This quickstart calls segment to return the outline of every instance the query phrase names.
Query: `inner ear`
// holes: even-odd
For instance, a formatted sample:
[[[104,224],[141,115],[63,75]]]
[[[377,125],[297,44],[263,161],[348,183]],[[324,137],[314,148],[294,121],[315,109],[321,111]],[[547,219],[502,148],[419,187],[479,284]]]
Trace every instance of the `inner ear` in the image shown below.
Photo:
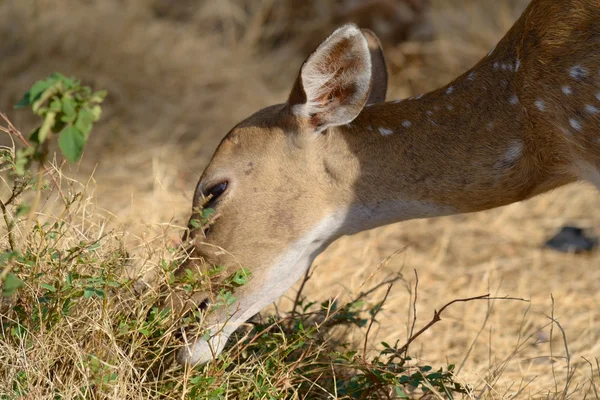
[[[371,89],[367,104],[372,104],[385,102],[388,84],[388,75],[383,50],[380,42],[375,33],[367,29],[362,29],[361,31],[367,40],[371,59],[371,73],[372,77],[371,82]]]
[[[366,104],[369,97],[372,81],[371,55],[367,38],[354,24],[348,24],[339,28],[322,43],[317,48],[307,59],[302,66],[297,80],[288,100],[288,104],[293,114],[308,121],[313,127],[315,131],[322,131],[331,126],[346,124],[356,118]]]

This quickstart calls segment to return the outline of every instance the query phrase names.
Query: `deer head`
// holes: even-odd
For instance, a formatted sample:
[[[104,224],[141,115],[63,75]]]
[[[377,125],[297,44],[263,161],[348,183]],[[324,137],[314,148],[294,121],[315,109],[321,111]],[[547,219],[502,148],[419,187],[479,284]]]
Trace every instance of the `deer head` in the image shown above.
[[[360,170],[358,163],[347,157],[347,152],[331,139],[328,134],[331,128],[352,122],[368,103],[384,102],[386,96],[387,74],[379,41],[373,33],[349,24],[338,28],[309,56],[302,66],[287,102],[262,109],[237,125],[223,139],[201,177],[194,195],[194,210],[208,197],[208,206],[216,211],[217,217],[206,233],[192,232],[196,253],[211,263],[232,269],[243,267],[251,273],[249,283],[235,290],[237,301],[226,309],[219,309],[208,315],[206,323],[213,335],[209,342],[191,337],[178,354],[178,362],[195,364],[208,361],[220,353],[229,335],[242,323],[286,292],[306,271],[315,257],[333,241],[342,235],[357,231],[356,222],[347,224],[347,216],[356,200],[352,187],[352,175],[342,169]],[[201,307],[210,293],[195,294],[184,307]],[[174,308],[182,308],[181,298],[172,297]],[[182,269],[202,269],[200,265],[187,264]]]

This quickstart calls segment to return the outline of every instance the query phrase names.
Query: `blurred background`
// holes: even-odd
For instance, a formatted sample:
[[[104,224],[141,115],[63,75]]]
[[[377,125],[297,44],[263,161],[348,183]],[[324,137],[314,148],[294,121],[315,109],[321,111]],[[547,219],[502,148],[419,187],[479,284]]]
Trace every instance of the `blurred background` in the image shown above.
[[[140,241],[166,234],[175,242],[180,232],[167,230],[167,224],[183,225],[188,219],[194,185],[220,140],[237,122],[263,107],[285,101],[302,62],[312,49],[340,24],[351,21],[376,32],[382,41],[390,74],[389,99],[403,98],[435,89],[471,67],[494,46],[527,6],[526,0],[0,0],[0,109],[25,133],[32,125],[27,112],[13,110],[13,106],[33,82],[55,72],[76,76],[95,88],[109,90],[102,120],[96,127],[80,165],[67,167],[67,174],[88,184],[99,213],[104,215],[110,227],[122,230],[134,250]],[[309,282],[307,292],[317,300],[357,292],[366,281],[373,283],[401,270],[407,282],[394,288],[371,341],[374,349],[382,339],[392,343],[405,338],[411,315],[415,269],[419,276],[418,328],[429,320],[434,309],[455,298],[491,293],[532,299],[530,303],[500,301],[456,305],[438,327],[430,331],[412,348],[416,356],[433,363],[457,363],[464,381],[497,385],[499,398],[531,381],[524,391],[532,395],[543,393],[565,379],[566,353],[560,336],[551,341],[547,315],[554,313],[565,329],[571,362],[579,366],[574,378],[585,383],[591,376],[585,360],[600,356],[600,255],[556,254],[540,247],[564,222],[600,231],[600,217],[589,211],[600,208],[600,197],[587,185],[574,185],[527,202],[479,214],[408,222],[371,231],[338,241],[316,261],[316,279]],[[553,312],[550,294],[556,299]]]

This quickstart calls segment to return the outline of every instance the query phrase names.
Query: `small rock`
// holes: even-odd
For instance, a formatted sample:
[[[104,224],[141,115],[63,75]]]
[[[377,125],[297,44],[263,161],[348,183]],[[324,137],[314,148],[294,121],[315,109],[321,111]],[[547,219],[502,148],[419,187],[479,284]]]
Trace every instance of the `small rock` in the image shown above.
[[[597,238],[586,237],[583,229],[577,227],[565,226],[561,230],[557,235],[547,241],[545,245],[547,247],[560,252],[568,252],[577,253],[588,252],[594,249],[598,242]]]

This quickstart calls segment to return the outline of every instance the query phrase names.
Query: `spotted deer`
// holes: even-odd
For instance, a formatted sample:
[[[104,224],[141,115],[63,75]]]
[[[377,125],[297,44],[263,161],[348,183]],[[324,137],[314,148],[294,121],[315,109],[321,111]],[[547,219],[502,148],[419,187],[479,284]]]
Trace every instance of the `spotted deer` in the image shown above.
[[[235,290],[236,303],[206,314],[204,324],[211,332],[209,340],[188,336],[176,359],[183,364],[204,363],[219,355],[230,335],[245,321],[284,294],[305,273],[316,256],[337,238],[399,221],[481,211],[521,201],[578,180],[588,181],[600,188],[600,2],[587,0],[533,0],[520,18],[500,42],[470,70],[438,90],[409,99],[386,102],[387,75],[383,54],[375,34],[351,24],[343,25],[322,42],[304,62],[286,103],[264,108],[235,126],[223,139],[201,177],[194,195],[195,209],[206,197],[219,216],[207,232],[192,233],[196,255],[212,263],[234,269],[242,266],[251,272],[249,283]],[[210,293],[197,293],[184,301],[175,293],[171,298],[173,307],[205,307]],[[190,263],[181,268],[200,272],[202,265]]]

